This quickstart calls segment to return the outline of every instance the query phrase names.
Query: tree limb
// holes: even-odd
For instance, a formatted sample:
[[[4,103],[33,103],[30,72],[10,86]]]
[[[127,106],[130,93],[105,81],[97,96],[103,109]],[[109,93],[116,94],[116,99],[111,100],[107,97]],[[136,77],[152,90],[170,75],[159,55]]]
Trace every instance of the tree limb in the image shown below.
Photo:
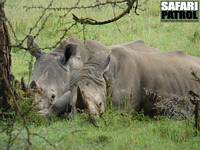
[[[138,0],[125,0],[127,3],[127,8],[120,14],[110,19],[103,21],[98,21],[94,19],[88,18],[80,18],[75,15],[76,14],[71,14],[73,15],[73,19],[77,22],[82,24],[97,25],[102,25],[111,23],[116,21],[120,19],[125,16],[125,15],[130,13],[131,9],[133,8],[135,3],[136,3],[135,10],[135,12],[138,16],[137,9]]]

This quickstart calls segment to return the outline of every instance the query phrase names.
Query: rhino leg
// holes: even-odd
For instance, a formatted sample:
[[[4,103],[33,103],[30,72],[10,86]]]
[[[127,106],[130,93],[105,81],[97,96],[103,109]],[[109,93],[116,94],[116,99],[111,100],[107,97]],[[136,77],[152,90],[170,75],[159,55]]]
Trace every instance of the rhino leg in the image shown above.
[[[77,111],[76,107],[77,97],[77,87],[75,87],[72,89],[71,100],[70,104],[71,108],[71,111],[69,115],[69,118],[74,118],[75,115]]]
[[[44,110],[40,112],[41,114],[45,116],[49,116],[58,115],[63,112],[66,111],[66,110],[70,104],[71,98],[71,92],[69,91],[67,92],[57,99],[54,103],[55,104],[52,104],[48,110]]]

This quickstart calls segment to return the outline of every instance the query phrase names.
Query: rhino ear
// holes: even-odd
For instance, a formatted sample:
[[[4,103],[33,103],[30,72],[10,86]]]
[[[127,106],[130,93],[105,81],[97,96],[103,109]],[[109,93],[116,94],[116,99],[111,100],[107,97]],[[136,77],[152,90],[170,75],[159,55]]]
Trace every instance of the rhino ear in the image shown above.
[[[70,44],[66,45],[64,52],[64,55],[62,59],[62,63],[65,65],[68,61],[70,58],[75,57],[80,57],[80,53],[78,49],[77,50],[77,45],[75,44]]]
[[[110,59],[111,61],[111,56],[109,55],[101,65],[100,67],[103,73],[107,71],[109,69]]]
[[[33,36],[29,35],[28,34],[27,42],[27,46],[28,50],[32,56],[37,57],[35,58],[39,58],[42,54],[44,54],[39,47],[34,41],[34,40]]]

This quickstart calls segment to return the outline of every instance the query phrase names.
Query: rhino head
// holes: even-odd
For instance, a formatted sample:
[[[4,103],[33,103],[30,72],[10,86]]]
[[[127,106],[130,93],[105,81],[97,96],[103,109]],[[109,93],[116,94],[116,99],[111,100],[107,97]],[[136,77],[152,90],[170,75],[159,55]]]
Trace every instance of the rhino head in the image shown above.
[[[32,74],[32,80],[30,84],[30,88],[34,88],[36,92],[35,95],[36,106],[42,114],[45,114],[48,109],[51,105],[57,101],[63,101],[65,102],[58,105],[67,105],[66,100],[64,99],[69,99],[71,93],[69,88],[70,88],[69,84],[70,82],[71,74],[74,70],[79,69],[81,68],[83,64],[81,60],[80,53],[81,52],[77,49],[77,45],[72,43],[65,44],[60,47],[56,48],[59,50],[48,53],[43,52],[35,42],[34,43],[33,37],[29,36],[27,42],[27,46],[31,55],[35,57],[36,59],[34,66],[34,68]],[[63,108],[56,113],[59,113],[66,107],[60,107],[58,108]]]
[[[87,63],[85,63],[83,68],[81,69],[80,74],[80,79],[77,83],[77,103],[79,103],[83,104],[84,108],[88,110],[89,114],[94,117],[98,117],[105,111],[106,105],[106,82],[104,78],[104,73],[109,69],[110,57],[101,52],[99,53],[97,52],[96,54],[89,59]],[[74,96],[74,93],[72,93],[72,96]]]

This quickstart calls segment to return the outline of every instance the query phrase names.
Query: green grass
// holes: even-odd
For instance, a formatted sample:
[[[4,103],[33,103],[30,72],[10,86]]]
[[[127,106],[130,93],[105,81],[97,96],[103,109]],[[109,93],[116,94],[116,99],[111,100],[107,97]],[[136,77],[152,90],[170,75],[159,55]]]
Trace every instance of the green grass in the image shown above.
[[[51,143],[55,144],[57,149],[131,149],[180,149],[199,149],[200,145],[200,136],[195,134],[192,121],[179,121],[164,119],[157,121],[145,117],[128,115],[122,116],[118,111],[110,110],[105,113],[104,118],[98,119],[99,128],[97,128],[87,121],[87,117],[83,114],[79,114],[74,119],[69,121],[65,119],[56,119],[57,121],[49,121],[40,118],[41,123],[37,123],[37,118],[29,121],[31,132],[35,132],[47,138]],[[200,56],[200,22],[196,23],[166,23],[160,22],[159,9],[159,0],[150,0],[142,4],[142,8],[146,11],[139,11],[140,15],[138,16],[132,13],[115,23],[102,26],[86,26],[85,35],[85,39],[94,39],[101,42],[106,45],[116,44],[141,39],[151,46],[156,47],[164,51],[182,50],[191,55]],[[11,22],[16,33],[19,39],[23,39],[35,22],[40,15],[42,10],[31,10],[26,12],[23,8],[24,5],[40,5],[47,6],[50,0],[7,0],[5,9],[8,18]],[[40,35],[36,40],[41,47],[51,46],[57,41],[63,30],[69,26],[68,22],[72,21],[71,15],[61,20],[58,18],[65,12],[56,12],[51,15]],[[30,54],[18,49],[12,49],[12,71],[18,80],[23,76],[28,77],[28,66],[31,59]],[[102,10],[87,10],[73,11],[76,15],[80,16],[95,17],[102,20],[109,16],[112,16],[112,8]],[[54,149],[50,145],[40,138],[36,136],[31,136],[33,149]],[[26,149],[23,139],[25,135],[24,129],[13,145],[13,149]],[[65,38],[71,36],[83,39],[83,32],[76,34],[82,28],[81,24],[69,31]],[[69,7],[73,1],[65,0],[54,1],[54,6],[65,6]],[[0,134],[0,147],[4,149],[8,137],[4,134]],[[14,135],[18,132],[17,128],[21,128],[21,122],[16,123]],[[82,2],[86,5],[92,1],[86,0]],[[36,34],[37,28],[34,32]],[[13,37],[11,33],[12,41]]]
[[[109,110],[103,116],[103,118],[98,119],[97,122],[98,128],[88,121],[87,115],[83,114],[80,114],[73,119],[73,121],[70,120],[60,119],[56,121],[44,122],[43,125],[30,125],[29,127],[32,133],[36,133],[43,137],[45,137],[50,143],[55,145],[57,149],[101,149],[108,149],[106,150],[115,149],[147,149],[151,150],[170,149],[168,150],[175,149],[177,150],[182,149],[199,149],[199,143],[200,137],[196,135],[193,126],[192,122],[187,120],[183,121],[178,121],[163,119],[157,121],[140,115],[132,115],[128,113],[121,113],[118,111],[113,110]],[[53,147],[47,143],[41,138],[37,136],[31,136],[31,138],[33,149],[56,149]],[[15,149],[21,149],[27,147],[23,140],[26,134],[23,129],[19,137],[15,141],[15,143],[12,148]],[[5,133],[0,136],[1,140],[0,143],[3,147],[6,142]],[[13,135],[21,131],[20,124],[17,124],[15,128],[15,132]]]

